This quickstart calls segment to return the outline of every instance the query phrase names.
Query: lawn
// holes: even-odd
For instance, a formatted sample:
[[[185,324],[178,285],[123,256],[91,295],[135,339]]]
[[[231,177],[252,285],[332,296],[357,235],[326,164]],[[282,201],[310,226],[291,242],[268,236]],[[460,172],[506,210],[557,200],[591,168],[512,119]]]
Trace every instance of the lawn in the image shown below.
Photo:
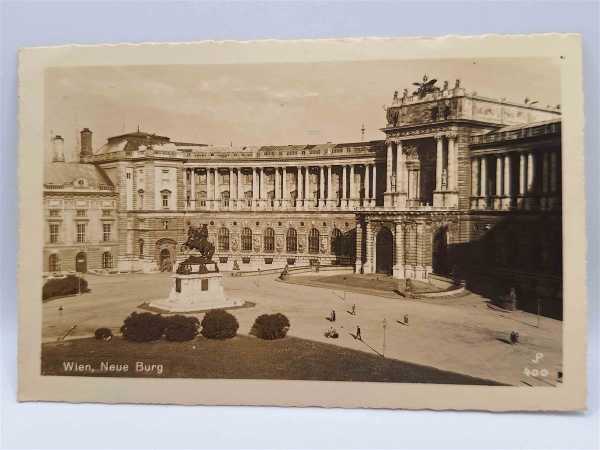
[[[353,274],[340,274],[336,275],[294,275],[289,277],[286,282],[297,284],[328,288],[342,290],[377,294],[378,293],[395,295],[398,288],[398,280],[390,276],[378,274],[361,275]],[[440,289],[429,283],[417,280],[411,280],[414,293],[438,292]]]
[[[387,358],[330,344],[316,342],[289,336],[282,340],[268,341],[246,336],[238,336],[226,341],[211,340],[201,337],[182,343],[163,341],[148,343],[132,343],[117,337],[108,342],[88,338],[42,344],[42,375],[116,376],[137,377],[142,376],[176,378],[278,379],[302,380],[355,381],[486,385],[499,385],[495,382]],[[121,372],[100,371],[101,363],[128,364],[128,370]],[[68,361],[90,365],[80,373],[64,369]],[[149,372],[135,372],[136,362],[148,364]],[[149,366],[153,364],[162,364],[161,370]]]

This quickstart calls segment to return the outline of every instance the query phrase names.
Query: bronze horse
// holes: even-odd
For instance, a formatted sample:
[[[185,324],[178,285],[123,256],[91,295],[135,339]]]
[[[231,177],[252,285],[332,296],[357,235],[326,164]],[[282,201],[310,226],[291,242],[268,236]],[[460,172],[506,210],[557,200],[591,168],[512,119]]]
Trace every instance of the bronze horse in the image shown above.
[[[196,250],[200,252],[204,263],[211,263],[215,250],[214,245],[208,241],[208,230],[206,224],[203,224],[199,227],[189,226],[188,231],[188,237],[186,242],[181,246],[191,250]]]

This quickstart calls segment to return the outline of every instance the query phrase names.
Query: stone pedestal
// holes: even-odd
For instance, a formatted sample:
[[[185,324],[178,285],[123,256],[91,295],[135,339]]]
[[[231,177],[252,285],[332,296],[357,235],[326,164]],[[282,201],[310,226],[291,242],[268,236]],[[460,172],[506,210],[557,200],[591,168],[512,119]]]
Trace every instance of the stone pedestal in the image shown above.
[[[458,207],[458,192],[452,191],[434,191],[433,196],[433,206],[440,208],[454,208]]]
[[[210,272],[208,273],[176,274],[171,277],[173,281],[173,286],[167,299],[152,302],[149,306],[170,312],[177,313],[201,311],[205,310],[229,308],[243,305],[243,300],[230,298],[225,295],[222,282],[223,276],[220,272]]]

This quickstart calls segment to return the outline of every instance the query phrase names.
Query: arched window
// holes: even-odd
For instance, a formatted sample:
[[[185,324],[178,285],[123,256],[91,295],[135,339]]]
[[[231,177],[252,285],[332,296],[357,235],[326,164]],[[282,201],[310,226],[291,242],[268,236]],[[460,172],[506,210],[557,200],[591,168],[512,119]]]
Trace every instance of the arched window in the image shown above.
[[[52,272],[57,272],[61,270],[60,265],[60,260],[58,255],[56,254],[51,254],[49,257],[49,271]]]
[[[341,256],[344,249],[343,235],[341,231],[337,228],[334,228],[331,235],[331,253],[337,256]]]
[[[275,233],[273,229],[271,228],[267,228],[264,233],[264,252],[269,253],[273,253],[275,248]]]
[[[308,238],[308,249],[309,253],[311,253],[315,254],[319,253],[319,246],[320,236],[319,232],[316,228],[312,228],[309,233]]]
[[[229,230],[225,227],[221,227],[218,232],[218,250],[221,251],[229,251]]]
[[[246,227],[242,229],[241,236],[241,250],[244,251],[252,251],[252,231],[251,229]]]
[[[286,235],[286,251],[289,253],[296,253],[297,251],[297,233],[295,229],[293,228],[289,228]]]
[[[103,269],[109,269],[113,267],[113,258],[111,253],[109,252],[104,252],[102,255],[102,265]]]
[[[138,243],[139,247],[139,256],[142,257],[144,256],[144,241],[143,239],[139,239]]]

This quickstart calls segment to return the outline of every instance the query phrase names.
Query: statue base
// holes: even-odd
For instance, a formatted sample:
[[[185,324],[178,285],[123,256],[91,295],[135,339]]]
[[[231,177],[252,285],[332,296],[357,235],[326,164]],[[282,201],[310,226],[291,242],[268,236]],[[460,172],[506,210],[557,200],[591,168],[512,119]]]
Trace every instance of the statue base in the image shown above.
[[[211,272],[207,273],[177,274],[171,277],[175,282],[167,299],[151,302],[148,306],[173,313],[197,312],[214,309],[223,309],[243,306],[244,302],[239,299],[228,298],[225,294],[222,283],[223,275],[217,272]]]

